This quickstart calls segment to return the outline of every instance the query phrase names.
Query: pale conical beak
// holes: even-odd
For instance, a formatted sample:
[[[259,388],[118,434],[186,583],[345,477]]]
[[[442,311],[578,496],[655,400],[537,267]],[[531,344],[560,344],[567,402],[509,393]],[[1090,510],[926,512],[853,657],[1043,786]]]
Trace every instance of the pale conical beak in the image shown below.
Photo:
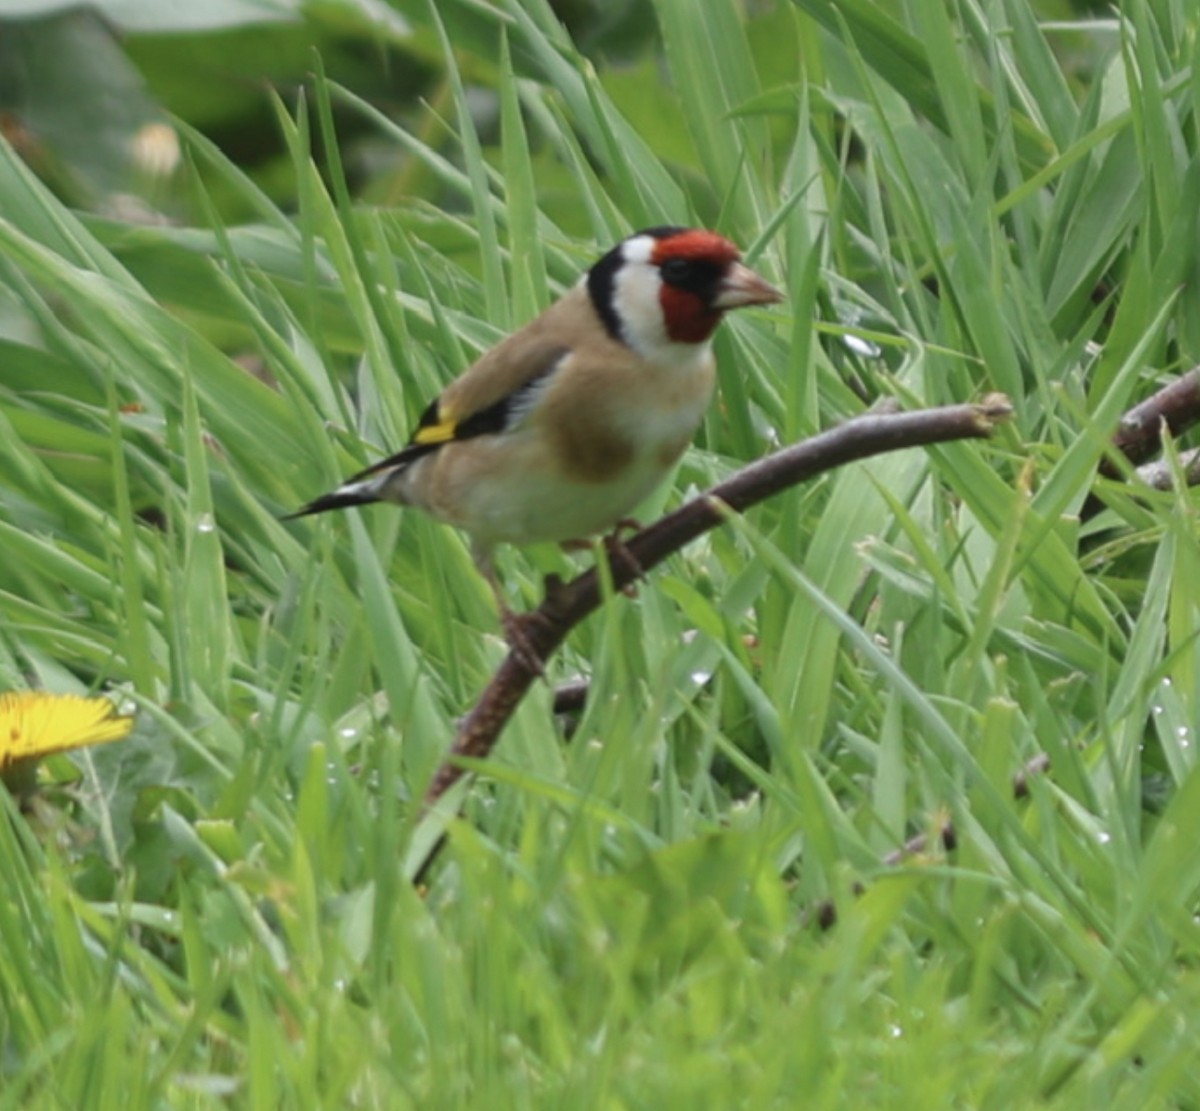
[[[784,300],[784,294],[748,267],[739,262],[733,264],[728,274],[722,279],[712,306],[720,311],[747,306],[777,303]]]

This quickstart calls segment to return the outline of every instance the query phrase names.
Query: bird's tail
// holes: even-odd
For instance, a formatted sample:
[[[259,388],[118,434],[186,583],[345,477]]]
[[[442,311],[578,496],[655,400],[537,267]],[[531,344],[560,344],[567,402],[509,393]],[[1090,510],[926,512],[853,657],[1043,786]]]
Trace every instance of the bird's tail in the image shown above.
[[[375,503],[382,500],[379,494],[363,488],[366,484],[349,482],[337,489],[314,499],[295,511],[284,516],[282,520],[290,520],[328,511]]]
[[[376,463],[348,479],[334,490],[315,499],[282,519],[287,520],[328,511],[370,504],[389,499],[386,490],[415,460],[428,453],[437,445],[411,445],[403,450]]]

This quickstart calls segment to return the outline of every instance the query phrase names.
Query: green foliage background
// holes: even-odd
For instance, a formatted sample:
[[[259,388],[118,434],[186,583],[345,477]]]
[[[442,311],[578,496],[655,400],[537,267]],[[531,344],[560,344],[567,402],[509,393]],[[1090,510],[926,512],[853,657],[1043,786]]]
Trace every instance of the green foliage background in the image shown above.
[[[1009,0],[936,2],[670,0],[554,10],[542,0],[431,4],[231,0],[193,7],[203,29],[154,24],[159,5],[109,0],[102,20],[27,0],[0,12],[0,678],[5,688],[110,689],[139,708],[130,741],[47,762],[40,795],[0,823],[0,1107],[1195,1107],[1200,812],[1195,761],[1200,583],[1194,495],[1104,482],[1105,512],[1079,519],[1120,412],[1197,362],[1197,14],[1190,0],[1156,0],[1094,15]],[[568,741],[539,688],[449,814],[419,820],[413,803],[504,647],[461,537],[418,516],[381,510],[286,524],[280,516],[401,441],[430,396],[480,350],[536,312],[621,234],[666,221],[717,226],[790,295],[782,311],[743,313],[720,334],[721,398],[656,512],[765,452],[893,397],[915,407],[1008,394],[1016,416],[992,442],[909,452],[847,469],[780,498],[686,551],[630,601],[619,597],[573,636],[551,677],[588,676],[591,696]],[[538,550],[506,556],[505,575],[528,602],[564,555]],[[408,882],[427,846],[448,825],[450,847],[426,890]],[[1052,766],[1016,799],[1012,776],[1042,753]],[[896,864],[883,858],[918,832],[927,849]]]

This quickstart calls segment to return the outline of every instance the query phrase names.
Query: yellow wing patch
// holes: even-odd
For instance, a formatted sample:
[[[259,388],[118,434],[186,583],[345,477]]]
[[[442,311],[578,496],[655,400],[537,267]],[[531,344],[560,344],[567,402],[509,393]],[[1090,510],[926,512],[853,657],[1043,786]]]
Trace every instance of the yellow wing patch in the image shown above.
[[[430,445],[443,443],[455,440],[458,429],[458,422],[450,411],[445,411],[439,406],[433,415],[434,419],[428,423],[423,423],[416,431],[412,438],[414,444]]]

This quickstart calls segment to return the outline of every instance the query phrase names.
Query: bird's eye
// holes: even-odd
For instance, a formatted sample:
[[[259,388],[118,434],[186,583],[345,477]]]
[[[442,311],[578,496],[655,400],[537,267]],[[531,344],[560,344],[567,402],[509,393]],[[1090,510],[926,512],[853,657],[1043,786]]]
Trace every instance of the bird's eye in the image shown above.
[[[672,285],[685,285],[695,273],[695,268],[690,259],[680,258],[671,258],[662,263],[660,269],[663,280]]]

